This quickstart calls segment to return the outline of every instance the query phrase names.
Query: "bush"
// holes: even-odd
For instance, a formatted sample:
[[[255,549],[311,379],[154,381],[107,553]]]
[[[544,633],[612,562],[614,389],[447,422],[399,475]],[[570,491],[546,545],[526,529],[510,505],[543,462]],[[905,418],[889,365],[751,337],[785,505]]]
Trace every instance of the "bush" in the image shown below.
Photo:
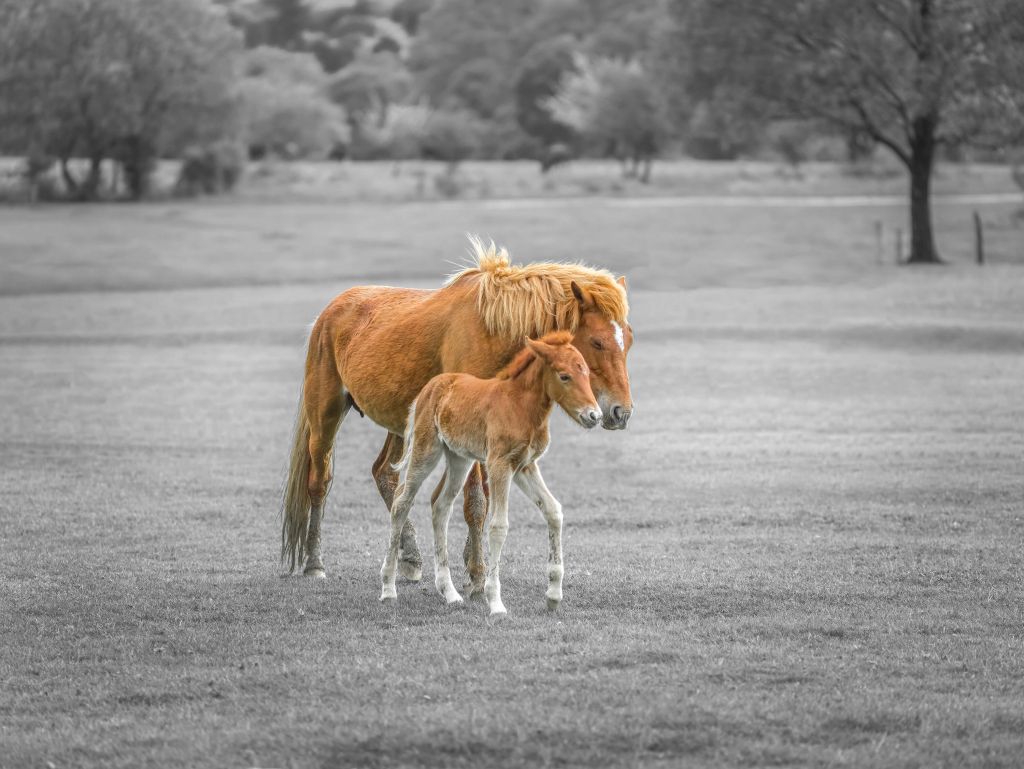
[[[348,142],[349,136],[344,111],[321,94],[310,88],[276,83],[268,78],[246,78],[241,87],[247,144],[261,154],[272,154],[288,159],[310,158],[323,159],[340,143]]]
[[[196,196],[202,194],[217,194],[233,190],[240,179],[245,165],[245,152],[237,143],[224,141],[204,146],[191,146],[183,153],[181,166],[175,190],[177,194],[184,196]]]
[[[435,111],[426,122],[421,140],[423,157],[445,161],[453,167],[463,160],[473,157],[480,149],[483,130],[483,126],[479,118],[465,110]]]

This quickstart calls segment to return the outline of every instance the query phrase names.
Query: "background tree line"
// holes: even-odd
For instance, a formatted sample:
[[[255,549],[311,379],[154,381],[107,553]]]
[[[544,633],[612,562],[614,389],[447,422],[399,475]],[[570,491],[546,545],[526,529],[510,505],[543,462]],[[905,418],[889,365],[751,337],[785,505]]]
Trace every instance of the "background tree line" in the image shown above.
[[[632,0],[232,0],[0,0],[0,150],[28,157],[28,175],[57,167],[67,193],[86,200],[101,195],[102,167],[113,160],[128,195],[142,197],[157,158],[184,157],[182,184],[208,190],[231,186],[245,157],[372,159],[430,157],[454,164],[467,157],[539,160],[544,168],[577,155],[619,157],[626,174],[649,179],[652,159],[669,151],[725,159],[769,151],[795,164],[827,140],[854,159],[879,147],[905,164],[910,178],[914,261],[937,260],[929,219],[929,179],[937,155],[959,156],[972,144],[992,151],[1021,141],[1024,130],[1024,6],[1017,0]]]

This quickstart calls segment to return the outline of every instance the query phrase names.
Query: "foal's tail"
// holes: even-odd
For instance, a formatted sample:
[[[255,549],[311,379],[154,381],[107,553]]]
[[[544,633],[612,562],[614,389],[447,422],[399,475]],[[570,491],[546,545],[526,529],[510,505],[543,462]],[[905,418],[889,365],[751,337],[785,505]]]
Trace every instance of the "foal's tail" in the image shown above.
[[[404,443],[403,448],[403,454],[399,462],[392,464],[393,470],[400,472],[408,466],[412,453],[415,431],[414,427],[415,423],[416,407],[419,396],[410,407],[403,439]]]
[[[287,563],[289,573],[294,572],[296,565],[302,562],[305,555],[306,541],[311,503],[308,486],[311,461],[309,451],[310,425],[305,413],[304,394],[301,390],[294,432],[293,445],[283,499],[282,543],[281,554],[282,563]]]

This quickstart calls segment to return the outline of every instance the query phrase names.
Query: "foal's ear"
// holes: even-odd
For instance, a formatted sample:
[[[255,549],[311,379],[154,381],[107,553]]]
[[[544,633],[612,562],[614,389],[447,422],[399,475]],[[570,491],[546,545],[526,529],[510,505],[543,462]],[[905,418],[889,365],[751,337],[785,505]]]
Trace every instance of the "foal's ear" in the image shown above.
[[[616,281],[625,291],[627,288],[627,284],[625,276],[619,276]]]
[[[593,302],[588,292],[577,283],[575,281],[571,281],[571,291],[579,304],[581,310],[588,310],[593,306]]]
[[[545,362],[550,361],[550,348],[548,344],[542,341],[533,339],[526,337],[524,341],[527,348],[528,348],[540,359]]]

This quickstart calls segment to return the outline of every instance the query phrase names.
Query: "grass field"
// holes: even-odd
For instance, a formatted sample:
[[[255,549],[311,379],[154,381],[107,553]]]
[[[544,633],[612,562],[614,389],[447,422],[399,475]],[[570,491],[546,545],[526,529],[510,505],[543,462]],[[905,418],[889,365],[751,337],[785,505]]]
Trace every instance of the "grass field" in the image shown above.
[[[892,265],[891,234],[906,216],[901,206],[617,205],[614,201],[420,204],[392,206],[247,202],[0,210],[0,767],[781,766],[1019,766],[1024,755],[1024,392],[1024,236],[1009,205],[983,205],[991,264],[971,265],[971,206],[938,202],[935,214],[946,267],[910,270]],[[305,327],[335,293],[362,281],[434,286],[462,257],[467,230],[500,240],[520,259],[579,258],[623,271],[631,280],[635,342],[630,363],[637,410],[626,433],[584,433],[557,416],[544,474],[565,508],[566,599],[556,616],[544,610],[546,528],[524,497],[514,496],[502,575],[509,620],[491,627],[480,604],[449,612],[430,584],[400,586],[396,607],[376,603],[387,516],[368,475],[382,431],[355,416],[344,425],[336,452],[337,475],[324,527],[328,580],[280,579],[278,501],[301,370]],[[427,506],[422,499],[412,514],[427,546]],[[882,265],[875,252],[874,222],[887,235]],[[464,524],[453,524],[453,555],[461,550]]]

